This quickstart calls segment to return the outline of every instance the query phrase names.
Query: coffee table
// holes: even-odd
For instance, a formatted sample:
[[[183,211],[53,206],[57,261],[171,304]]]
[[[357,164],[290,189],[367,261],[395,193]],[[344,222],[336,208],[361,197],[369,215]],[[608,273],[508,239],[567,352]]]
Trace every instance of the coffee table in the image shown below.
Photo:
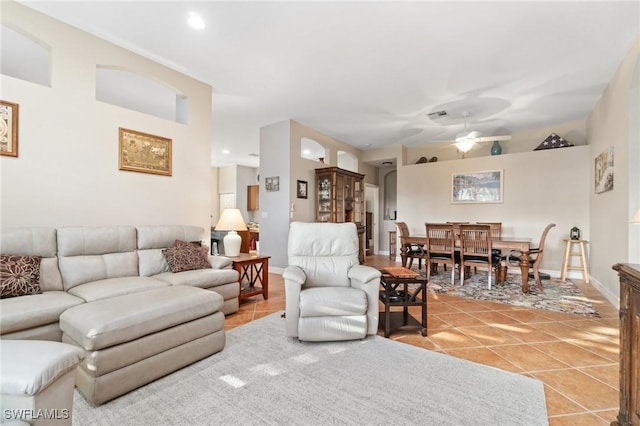
[[[384,336],[389,337],[392,331],[401,330],[420,329],[422,336],[427,336],[427,279],[419,274],[408,269],[400,267],[391,267],[380,270],[382,274],[380,281],[382,288],[379,293],[379,299],[385,307],[384,315],[381,315],[380,322],[384,329]],[[421,322],[408,313],[408,309],[412,306],[421,306]],[[401,311],[391,309],[393,308],[402,308]]]

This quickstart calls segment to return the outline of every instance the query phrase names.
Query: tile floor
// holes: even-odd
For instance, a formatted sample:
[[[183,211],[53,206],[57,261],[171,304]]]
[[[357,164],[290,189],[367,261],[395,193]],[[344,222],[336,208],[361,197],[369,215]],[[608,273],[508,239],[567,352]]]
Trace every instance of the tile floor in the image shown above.
[[[593,318],[534,309],[522,308],[496,303],[432,294],[428,300],[428,337],[423,337],[417,332],[397,332],[390,336],[395,340],[539,379],[544,383],[550,426],[607,425],[616,418],[619,404],[618,377],[619,327],[618,310],[590,285],[580,282],[576,282],[586,296],[591,298],[603,318]],[[265,301],[259,296],[243,301],[237,313],[227,317],[225,328],[230,329],[285,308],[283,280],[280,274],[269,274],[269,299]],[[374,267],[399,266],[399,262],[390,261],[387,256],[369,256],[366,263]]]

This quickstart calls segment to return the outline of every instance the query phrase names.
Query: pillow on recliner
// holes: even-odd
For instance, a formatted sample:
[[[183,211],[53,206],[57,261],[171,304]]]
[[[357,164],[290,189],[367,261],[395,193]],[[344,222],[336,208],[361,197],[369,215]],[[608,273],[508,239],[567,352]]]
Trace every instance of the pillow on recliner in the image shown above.
[[[163,249],[162,252],[172,272],[181,272],[183,271],[212,268],[208,260],[208,247],[202,247],[200,242],[187,242],[176,240],[174,247]]]
[[[0,255],[0,298],[6,298],[43,293],[39,283],[40,275],[40,266],[41,256]]]

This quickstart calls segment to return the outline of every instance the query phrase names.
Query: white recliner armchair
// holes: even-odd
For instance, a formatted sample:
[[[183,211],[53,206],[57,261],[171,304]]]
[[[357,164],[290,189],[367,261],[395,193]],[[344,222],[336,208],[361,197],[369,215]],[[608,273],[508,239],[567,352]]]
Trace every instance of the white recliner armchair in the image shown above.
[[[354,223],[314,223],[292,222],[290,226],[288,242],[288,266],[283,273],[286,301],[286,335],[305,341],[327,341],[361,339],[370,334],[376,334],[378,327],[378,300],[381,272],[371,267],[359,265],[358,252],[359,248],[357,230]]]

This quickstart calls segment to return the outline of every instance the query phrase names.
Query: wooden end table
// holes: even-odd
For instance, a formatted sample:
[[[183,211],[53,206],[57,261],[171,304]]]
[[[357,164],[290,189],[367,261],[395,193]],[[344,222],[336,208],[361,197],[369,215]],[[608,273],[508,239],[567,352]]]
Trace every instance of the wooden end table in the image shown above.
[[[240,253],[239,257],[232,257],[233,264],[233,268],[239,272],[240,291],[239,300],[240,301],[253,296],[262,294],[264,300],[268,300],[268,266],[270,256],[262,256],[256,253]]]
[[[384,328],[384,336],[388,338],[392,330],[420,329],[422,336],[427,336],[427,279],[408,269],[395,267],[381,270],[382,274],[380,281],[382,289],[379,293],[379,300],[385,305],[385,310],[384,315],[381,315],[381,323]],[[413,316],[409,315],[408,310],[410,306],[421,306],[421,321],[416,320]],[[402,307],[402,311],[392,311],[392,307]]]

